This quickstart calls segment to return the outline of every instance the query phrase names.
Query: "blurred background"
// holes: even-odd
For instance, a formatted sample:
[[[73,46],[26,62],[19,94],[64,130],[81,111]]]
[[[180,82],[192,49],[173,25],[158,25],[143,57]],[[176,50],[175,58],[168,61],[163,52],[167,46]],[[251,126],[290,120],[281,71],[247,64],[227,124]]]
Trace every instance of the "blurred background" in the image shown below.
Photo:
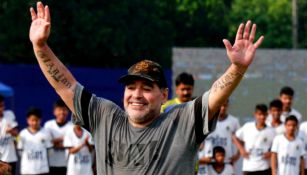
[[[233,42],[237,27],[241,23],[250,19],[258,25],[257,39],[261,34],[265,35],[265,39],[257,55],[256,60],[247,73],[244,80],[231,98],[231,113],[241,118],[251,116],[256,103],[260,102],[268,104],[273,98],[277,97],[281,87],[285,85],[293,87],[296,92],[294,107],[302,113],[305,121],[307,113],[306,102],[306,89],[307,73],[306,69],[307,25],[307,1],[303,0],[161,0],[89,0],[85,1],[75,0],[55,1],[47,0],[42,3],[49,5],[51,12],[52,27],[49,45],[60,59],[68,66],[80,83],[85,85],[90,91],[114,101],[121,106],[123,87],[117,83],[118,77],[125,73],[127,67],[142,59],[150,59],[159,62],[165,69],[168,78],[169,88],[173,88],[173,78],[183,71],[192,72],[196,79],[195,94],[196,96],[209,89],[213,81],[224,72],[229,64],[222,41],[224,37]],[[37,64],[28,35],[31,20],[29,12],[29,8],[36,5],[36,1],[0,0],[0,82],[4,84],[1,88],[1,93],[7,97],[7,107],[13,109],[21,126],[25,124],[25,113],[29,107],[34,106],[43,108],[45,120],[52,118],[52,104],[58,97],[43,76]]]

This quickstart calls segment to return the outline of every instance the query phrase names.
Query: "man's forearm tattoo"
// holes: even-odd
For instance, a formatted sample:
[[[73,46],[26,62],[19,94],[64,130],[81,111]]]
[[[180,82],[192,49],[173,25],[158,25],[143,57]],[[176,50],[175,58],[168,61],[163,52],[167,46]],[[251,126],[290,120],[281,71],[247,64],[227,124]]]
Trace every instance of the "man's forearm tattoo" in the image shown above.
[[[61,83],[65,86],[69,88],[71,87],[71,83],[68,80],[64,75],[64,73],[61,73],[59,69],[55,66],[53,62],[51,62],[51,60],[44,52],[40,51],[38,51],[37,54],[38,56],[43,62],[48,69],[48,74],[57,82]]]
[[[218,90],[222,90],[229,86],[233,84],[235,79],[239,77],[243,77],[238,73],[229,73],[220,78],[214,83],[213,88],[214,92],[216,92]]]

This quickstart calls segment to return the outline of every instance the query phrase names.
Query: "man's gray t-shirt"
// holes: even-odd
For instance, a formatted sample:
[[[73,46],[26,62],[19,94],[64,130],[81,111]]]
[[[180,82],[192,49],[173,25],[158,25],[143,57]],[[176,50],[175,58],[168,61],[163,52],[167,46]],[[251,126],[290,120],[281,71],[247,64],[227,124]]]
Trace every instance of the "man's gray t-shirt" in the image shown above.
[[[208,121],[208,100],[209,92],[198,98],[190,102],[176,106],[168,112],[163,114],[149,125],[144,128],[135,128],[129,124],[127,113],[117,105],[110,101],[103,98],[97,97],[93,94],[89,93],[78,83],[75,91],[74,102],[75,114],[74,123],[81,125],[92,133],[95,143],[97,163],[97,175],[125,175],[129,174],[134,175],[160,175],[175,174],[190,175],[194,174],[195,162],[195,157],[200,143],[211,130],[215,127],[216,119]]]

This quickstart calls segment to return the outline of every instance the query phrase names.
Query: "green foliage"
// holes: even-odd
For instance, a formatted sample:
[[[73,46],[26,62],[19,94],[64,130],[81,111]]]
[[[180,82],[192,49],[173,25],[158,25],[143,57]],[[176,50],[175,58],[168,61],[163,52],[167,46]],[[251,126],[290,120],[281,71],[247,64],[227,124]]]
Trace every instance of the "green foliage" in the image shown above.
[[[226,36],[227,32],[227,27],[229,22],[228,17],[229,10],[223,0],[176,0],[177,4],[177,17],[174,22],[176,30],[176,37],[175,42],[176,46],[201,47],[207,46],[211,47],[222,46],[222,38]]]
[[[65,2],[61,1],[57,1],[47,0],[42,3],[48,4],[51,10],[52,24],[51,36],[48,42],[51,47],[60,59],[67,64],[72,64],[86,66],[120,67],[129,66],[137,60],[146,58],[158,61],[164,66],[170,67],[171,62],[171,50],[174,38],[172,24],[170,19],[175,10],[175,1],[170,0],[166,1],[162,0],[151,1],[147,0],[114,0],[96,1],[92,0],[82,1],[66,0]],[[29,5],[24,2],[16,0],[5,0],[0,2],[2,6],[1,21],[6,21],[6,24],[1,23],[0,28],[6,30],[1,32],[0,38],[1,56],[13,62],[33,62],[34,60],[31,45],[28,38],[28,33],[30,22],[30,16],[28,11]],[[31,2],[30,5],[35,5],[35,2]]]
[[[299,47],[303,48],[307,48],[307,15],[307,1],[305,0],[298,0],[298,11],[299,17],[298,21],[299,25],[299,29],[298,33],[299,37],[298,36]]]
[[[51,10],[52,28],[49,44],[56,54],[65,64],[101,67],[126,67],[141,59],[152,59],[167,67],[171,67],[171,50],[173,46],[180,47],[223,47],[222,39],[227,38],[233,41],[239,23],[250,19],[258,25],[258,33],[266,36],[262,47],[277,48],[292,48],[292,24],[291,13],[292,9],[290,0],[186,0],[104,0],[100,1],[94,0],[68,0],[64,1],[44,0],[43,4],[48,4]],[[33,0],[26,1],[14,0],[0,0],[0,63],[36,63],[28,35],[31,20],[28,9],[37,3]],[[307,47],[307,1],[303,0],[298,0],[299,28],[299,46],[303,48]]]
[[[242,0],[234,0],[231,11],[231,16],[232,24],[230,28],[229,36],[235,36],[237,26],[240,22],[244,22],[249,19],[256,23],[257,23],[258,37],[260,32],[262,34],[266,37],[262,46],[262,47],[277,48],[288,48],[292,47],[292,15],[291,17],[292,10],[291,1],[287,0],[252,0],[248,1]]]

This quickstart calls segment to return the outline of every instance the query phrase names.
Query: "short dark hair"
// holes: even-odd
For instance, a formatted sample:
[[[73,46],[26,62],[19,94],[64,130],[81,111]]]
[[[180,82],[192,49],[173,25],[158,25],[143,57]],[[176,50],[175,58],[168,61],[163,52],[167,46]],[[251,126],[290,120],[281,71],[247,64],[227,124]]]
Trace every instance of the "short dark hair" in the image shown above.
[[[285,121],[285,125],[288,121],[295,121],[296,123],[297,124],[298,124],[298,120],[296,116],[295,115],[291,115],[287,117],[286,117]]]
[[[54,108],[60,107],[64,107],[68,108],[64,101],[62,99],[58,99],[58,100],[54,102],[53,107]]]
[[[255,108],[255,111],[260,111],[264,113],[266,113],[268,110],[267,105],[263,104],[257,104]]]
[[[34,107],[32,107],[27,111],[26,116],[28,118],[33,115],[40,119],[42,118],[42,113],[41,109]]]
[[[213,149],[213,155],[214,157],[216,153],[221,153],[225,154],[225,149],[223,147],[219,146],[215,146]]]
[[[0,93],[0,102],[3,102],[4,100],[4,95],[3,97]]]
[[[279,109],[282,109],[283,104],[282,104],[281,100],[277,99],[272,100],[270,103],[270,107],[269,105],[270,108],[275,107]]]
[[[283,87],[280,91],[280,95],[285,94],[285,95],[294,96],[294,91],[291,87],[287,86]]]
[[[194,79],[192,75],[188,73],[184,72],[181,73],[176,77],[175,84],[177,86],[182,83],[183,84],[194,86]]]

